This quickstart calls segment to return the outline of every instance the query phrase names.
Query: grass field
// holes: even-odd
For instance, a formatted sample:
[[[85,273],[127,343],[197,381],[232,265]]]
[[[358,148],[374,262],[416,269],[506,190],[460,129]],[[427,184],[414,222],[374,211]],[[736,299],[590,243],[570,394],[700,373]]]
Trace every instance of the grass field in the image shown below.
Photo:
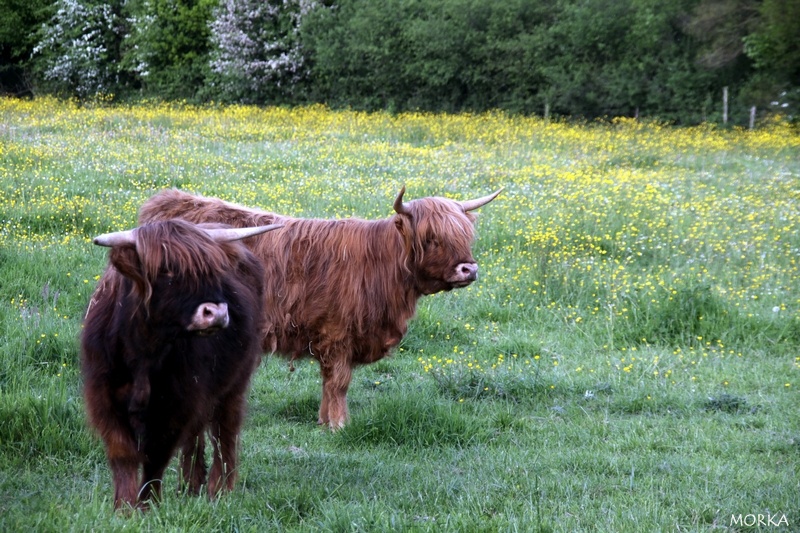
[[[502,115],[367,114],[323,109],[194,108],[177,106],[87,107],[44,99],[0,102],[0,531],[554,531],[643,532],[666,531],[800,531],[800,133],[779,122],[752,131],[673,127],[638,121],[574,124]],[[433,194],[461,199],[485,195],[503,185],[505,193],[480,211],[475,252],[481,268],[479,281],[468,288],[423,298],[405,340],[391,358],[357,370],[349,394],[352,422],[335,434],[315,426],[320,387],[317,365],[305,360],[292,374],[283,359],[266,358],[253,382],[241,448],[240,481],[235,491],[214,502],[178,494],[175,464],[167,472],[164,501],[152,511],[127,518],[112,511],[112,489],[102,445],[86,426],[78,365],[78,336],[83,310],[106,261],[107,251],[90,244],[96,234],[135,226],[138,205],[158,189],[176,187],[296,216],[383,218],[402,184],[408,199]]]

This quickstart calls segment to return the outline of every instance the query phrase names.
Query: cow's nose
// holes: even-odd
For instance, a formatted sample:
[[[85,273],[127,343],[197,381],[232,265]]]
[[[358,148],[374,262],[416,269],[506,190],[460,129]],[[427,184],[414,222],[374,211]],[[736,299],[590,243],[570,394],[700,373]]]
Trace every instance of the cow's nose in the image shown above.
[[[465,263],[460,266],[460,271],[467,279],[474,280],[477,278],[477,274],[478,268],[477,264],[473,263]]]
[[[209,334],[228,326],[229,320],[228,307],[226,303],[202,303],[196,309],[187,328],[188,331],[195,331],[201,334]]]
[[[477,278],[478,267],[477,263],[470,262],[468,263],[462,263],[456,266],[455,273],[456,271],[456,279],[453,281],[460,282],[471,282],[476,280]]]

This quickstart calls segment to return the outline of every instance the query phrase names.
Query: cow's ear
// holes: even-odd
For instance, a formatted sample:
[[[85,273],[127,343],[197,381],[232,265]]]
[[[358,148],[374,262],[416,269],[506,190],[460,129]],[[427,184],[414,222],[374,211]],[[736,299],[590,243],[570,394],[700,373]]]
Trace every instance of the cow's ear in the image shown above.
[[[125,277],[133,281],[138,288],[143,289],[146,284],[140,259],[135,247],[135,245],[128,245],[116,246],[112,247],[109,256],[110,263]]]
[[[399,214],[394,216],[394,222],[402,240],[406,254],[410,254],[413,246],[413,229],[410,215],[406,214]]]
[[[394,218],[394,222],[396,227],[398,231],[402,236],[406,237],[410,235],[410,217],[407,215],[396,215]]]

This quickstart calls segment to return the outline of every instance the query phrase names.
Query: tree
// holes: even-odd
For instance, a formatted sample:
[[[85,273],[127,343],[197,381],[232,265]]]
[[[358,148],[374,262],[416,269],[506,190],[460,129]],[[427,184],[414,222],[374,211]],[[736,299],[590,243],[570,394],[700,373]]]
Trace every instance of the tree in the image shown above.
[[[708,102],[715,90],[715,73],[704,68],[695,59],[698,53],[699,42],[686,32],[686,22],[697,4],[697,0],[679,0],[667,3],[657,0],[632,0],[630,27],[626,32],[622,53],[616,60],[619,64],[619,77],[624,85],[622,89],[628,96],[629,102],[641,115],[650,116],[686,123],[696,123],[708,118],[711,111]]]
[[[209,73],[210,29],[211,14],[218,0],[129,0],[128,8],[133,29],[129,38],[126,42],[123,65],[129,72],[135,72],[141,84],[143,94],[165,99],[195,101],[199,99]]]
[[[488,2],[484,0],[445,0],[433,3],[415,2],[416,9],[409,12],[408,21],[402,25],[400,36],[406,53],[403,59],[402,73],[409,86],[407,106],[448,111],[467,110],[480,111],[496,108],[517,112],[530,113],[543,110],[537,94],[544,81],[536,52],[543,43],[542,35],[552,22],[554,1],[506,0],[502,2]]]
[[[122,12],[123,0],[116,0],[111,2],[96,0],[57,0],[55,14],[41,29],[39,40],[32,52],[37,58],[38,68],[46,87],[54,92],[75,95],[82,99],[97,94],[114,92],[119,83],[120,71],[117,66],[120,44],[128,32]]]
[[[551,21],[553,0],[534,3],[524,0],[389,0],[379,3],[367,0],[340,0],[334,9],[316,11],[303,26],[302,38],[310,57],[312,97],[330,104],[369,109],[457,111],[467,110],[480,111],[497,107],[519,112],[538,112],[542,108],[537,96],[541,75],[535,50],[540,46],[542,33]]]
[[[334,106],[349,106],[360,109],[372,110],[383,109],[402,109],[405,101],[408,97],[408,87],[402,67],[408,58],[405,43],[401,37],[402,25],[408,23],[407,12],[409,2],[402,0],[386,0],[382,2],[367,0],[339,0],[332,9],[317,9],[310,12],[301,30],[301,40],[310,57],[308,64],[312,81],[310,98]]]
[[[748,88],[754,100],[760,100],[762,104],[768,103],[774,108],[788,112],[796,116],[800,107],[800,0],[764,0],[759,11],[761,17],[754,31],[744,38],[744,52],[753,61],[757,76],[750,80]]]
[[[319,5],[315,0],[223,0],[222,4],[214,10],[210,27],[212,47],[210,65],[212,73],[212,83],[217,84],[222,99],[252,103],[264,103],[281,99],[285,100],[295,92],[297,84],[308,75],[299,33],[305,15]]]
[[[699,0],[679,0],[667,3],[656,0],[428,0],[388,0],[380,4],[366,0],[340,0],[334,10],[318,12],[304,28],[303,36],[311,56],[313,96],[332,105],[347,105],[368,109],[421,109],[443,111],[502,109],[514,112],[577,115],[588,117],[647,114],[678,121],[699,122],[705,115],[704,105],[719,75],[694,63],[698,42],[684,31],[686,21]]]
[[[758,0],[701,0],[694,10],[691,18],[686,25],[687,32],[703,44],[697,60],[701,65],[711,70],[716,70],[732,65],[744,56],[744,38],[750,33],[757,23],[758,19]]]
[[[33,89],[30,70],[28,60],[36,43],[35,37],[38,29],[52,14],[49,8],[51,3],[46,0],[3,0],[0,4],[0,93],[21,94],[31,93]]]

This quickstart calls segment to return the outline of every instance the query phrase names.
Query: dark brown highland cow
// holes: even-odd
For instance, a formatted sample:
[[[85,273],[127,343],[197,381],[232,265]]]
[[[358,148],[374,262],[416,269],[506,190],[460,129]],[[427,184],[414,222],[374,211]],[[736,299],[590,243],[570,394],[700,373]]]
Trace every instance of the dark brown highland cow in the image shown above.
[[[216,222],[238,227],[277,223],[285,225],[285,230],[251,239],[247,244],[261,260],[266,270],[266,333],[263,346],[265,351],[282,353],[292,359],[310,355],[320,362],[323,387],[318,423],[334,429],[342,427],[348,419],[346,396],[354,366],[378,361],[402,340],[420,296],[466,286],[476,280],[478,267],[472,255],[475,216],[471,212],[494,199],[501,191],[475,200],[460,202],[436,196],[403,202],[404,188],[393,203],[396,214],[387,219],[371,221],[356,219],[333,220],[292,218],[173,190],[164,191],[147,200],[140,210],[140,222],[180,218],[196,223]]]
[[[95,244],[111,247],[109,265],[91,299],[81,335],[81,364],[88,418],[103,439],[113,480],[115,508],[130,506],[144,507],[151,497],[159,498],[164,470],[178,447],[183,447],[182,478],[191,493],[198,493],[206,480],[204,432],[209,432],[213,446],[213,463],[207,487],[210,495],[232,488],[236,473],[237,443],[250,379],[260,360],[264,329],[265,273],[262,264],[242,243],[233,242],[280,226],[240,229],[205,229],[181,220],[146,224],[134,230],[97,236]]]

